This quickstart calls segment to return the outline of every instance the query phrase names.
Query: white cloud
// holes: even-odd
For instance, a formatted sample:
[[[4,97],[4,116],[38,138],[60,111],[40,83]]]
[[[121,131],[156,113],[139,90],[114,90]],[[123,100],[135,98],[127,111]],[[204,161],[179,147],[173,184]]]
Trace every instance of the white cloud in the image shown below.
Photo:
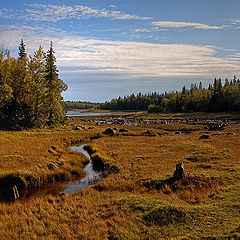
[[[147,28],[137,28],[139,29],[135,29],[134,32],[152,32],[152,30]]]
[[[56,54],[58,66],[64,72],[65,76],[74,72],[81,74],[110,74],[116,78],[122,76],[131,78],[138,77],[189,76],[210,77],[212,78],[217,76],[228,77],[239,71],[240,67],[238,59],[215,57],[217,49],[212,46],[205,46],[181,44],[157,44],[141,42],[108,41],[84,38],[77,36],[71,36],[61,32],[54,34],[54,29],[50,30],[52,37],[46,35],[45,31],[38,29],[35,31],[26,27],[19,30],[19,28],[13,29],[12,27],[0,33],[0,43],[6,43],[10,49],[17,49],[21,38],[24,38],[27,51],[31,53],[37,50],[40,43],[45,49],[49,49],[49,43],[52,39]]]
[[[6,10],[2,16],[8,18],[17,18],[32,21],[46,21],[55,22],[60,20],[69,19],[79,19],[86,18],[84,19],[93,18],[105,18],[121,20],[127,20],[131,19],[142,20],[151,19],[153,18],[137,16],[137,15],[126,14],[119,11],[103,9],[94,9],[87,6],[78,5],[70,6],[63,5],[61,6],[55,5],[33,4],[25,4],[26,7],[23,12],[18,12],[16,9],[14,14],[10,13],[11,10]]]
[[[232,20],[233,25],[234,24],[236,24],[240,23],[240,19],[236,19]]]
[[[196,29],[205,29],[203,30],[210,29],[221,29],[225,27],[223,26],[212,26],[204,24],[198,23],[187,22],[183,22],[165,21],[155,21],[157,22],[152,22],[153,26],[159,27],[162,28],[184,28],[188,27]]]

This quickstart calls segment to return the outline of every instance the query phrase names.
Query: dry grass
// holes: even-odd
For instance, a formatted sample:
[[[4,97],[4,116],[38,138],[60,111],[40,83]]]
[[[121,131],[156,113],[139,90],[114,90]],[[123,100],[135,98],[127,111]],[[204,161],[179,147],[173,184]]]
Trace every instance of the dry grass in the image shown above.
[[[239,176],[240,172],[239,160],[240,152],[240,127],[228,127],[221,136],[210,132],[210,138],[205,140],[199,140],[203,130],[196,130],[189,134],[177,135],[172,131],[161,126],[144,126],[126,126],[131,134],[122,133],[116,136],[97,138],[98,134],[102,132],[107,126],[97,126],[93,129],[84,131],[74,131],[67,127],[56,130],[28,131],[24,132],[0,132],[0,150],[2,158],[0,162],[2,176],[7,172],[20,173],[29,172],[37,175],[42,172],[55,174],[58,170],[57,163],[62,162],[61,170],[69,172],[76,166],[80,166],[84,159],[80,154],[70,153],[68,145],[75,142],[89,142],[90,138],[95,139],[89,144],[93,153],[106,164],[117,167],[120,171],[105,178],[93,188],[84,190],[74,194],[55,197],[51,196],[33,199],[27,202],[19,201],[12,204],[0,204],[0,239],[118,239],[216,239],[240,239],[240,192],[239,188],[240,180]],[[172,176],[177,162],[184,162],[185,169],[188,177],[181,181],[170,184],[165,184],[163,190],[160,185]],[[163,134],[155,137],[143,136],[144,132],[149,129]],[[171,129],[179,129],[178,125],[172,125]],[[227,135],[227,132],[234,132],[236,135]],[[76,125],[78,120],[73,120]],[[80,161],[75,160],[80,157]]]

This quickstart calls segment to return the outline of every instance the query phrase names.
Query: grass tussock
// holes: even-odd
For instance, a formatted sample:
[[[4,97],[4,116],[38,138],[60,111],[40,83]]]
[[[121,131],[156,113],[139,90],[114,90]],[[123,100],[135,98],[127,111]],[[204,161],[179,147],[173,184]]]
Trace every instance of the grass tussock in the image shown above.
[[[189,203],[195,203],[204,202],[208,200],[208,198],[214,196],[223,186],[222,180],[212,177],[212,178],[201,176],[191,176],[189,175],[180,180],[174,180],[171,176],[171,178],[165,180],[151,179],[146,181],[142,183],[144,187],[150,190],[155,189],[164,194],[175,194],[181,199]]]
[[[87,144],[89,145],[85,145],[84,148],[90,155],[93,163],[93,169],[95,170],[104,172],[105,175],[107,175],[111,173],[116,173],[120,170],[118,168],[112,165],[112,160],[108,157],[99,151],[99,149],[96,145],[92,144]]]
[[[185,212],[183,208],[172,207],[174,206],[169,207],[161,206],[151,211],[144,216],[143,219],[146,223],[148,225],[157,225],[161,226],[171,224],[182,224],[186,222],[187,215],[186,210]]]

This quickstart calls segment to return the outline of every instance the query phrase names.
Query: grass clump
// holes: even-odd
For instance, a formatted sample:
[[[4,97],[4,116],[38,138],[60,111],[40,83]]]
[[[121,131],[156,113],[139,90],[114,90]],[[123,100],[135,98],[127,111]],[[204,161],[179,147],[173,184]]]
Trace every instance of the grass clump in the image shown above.
[[[91,156],[91,157],[93,164],[93,169],[98,171],[102,171],[106,173],[105,174],[115,173],[119,171],[120,170],[116,167],[112,165],[112,160],[108,157],[99,151],[99,149],[96,145],[92,144],[88,144],[90,145],[85,145],[84,148]]]
[[[186,222],[187,216],[188,215],[184,209],[180,207],[168,206],[160,206],[147,213],[143,218],[143,219],[147,225],[156,225],[161,226],[171,224],[181,224]]]

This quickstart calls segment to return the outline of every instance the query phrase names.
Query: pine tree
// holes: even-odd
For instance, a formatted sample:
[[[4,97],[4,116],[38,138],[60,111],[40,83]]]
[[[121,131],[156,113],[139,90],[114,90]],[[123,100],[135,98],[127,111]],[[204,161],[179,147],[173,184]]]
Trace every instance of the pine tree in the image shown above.
[[[47,94],[46,107],[48,114],[48,125],[64,122],[66,116],[66,112],[63,105],[62,99],[61,92],[67,90],[67,86],[63,81],[58,78],[58,72],[55,62],[56,64],[56,59],[54,55],[53,47],[51,42],[49,51],[47,52],[46,63],[45,77],[47,90]]]

